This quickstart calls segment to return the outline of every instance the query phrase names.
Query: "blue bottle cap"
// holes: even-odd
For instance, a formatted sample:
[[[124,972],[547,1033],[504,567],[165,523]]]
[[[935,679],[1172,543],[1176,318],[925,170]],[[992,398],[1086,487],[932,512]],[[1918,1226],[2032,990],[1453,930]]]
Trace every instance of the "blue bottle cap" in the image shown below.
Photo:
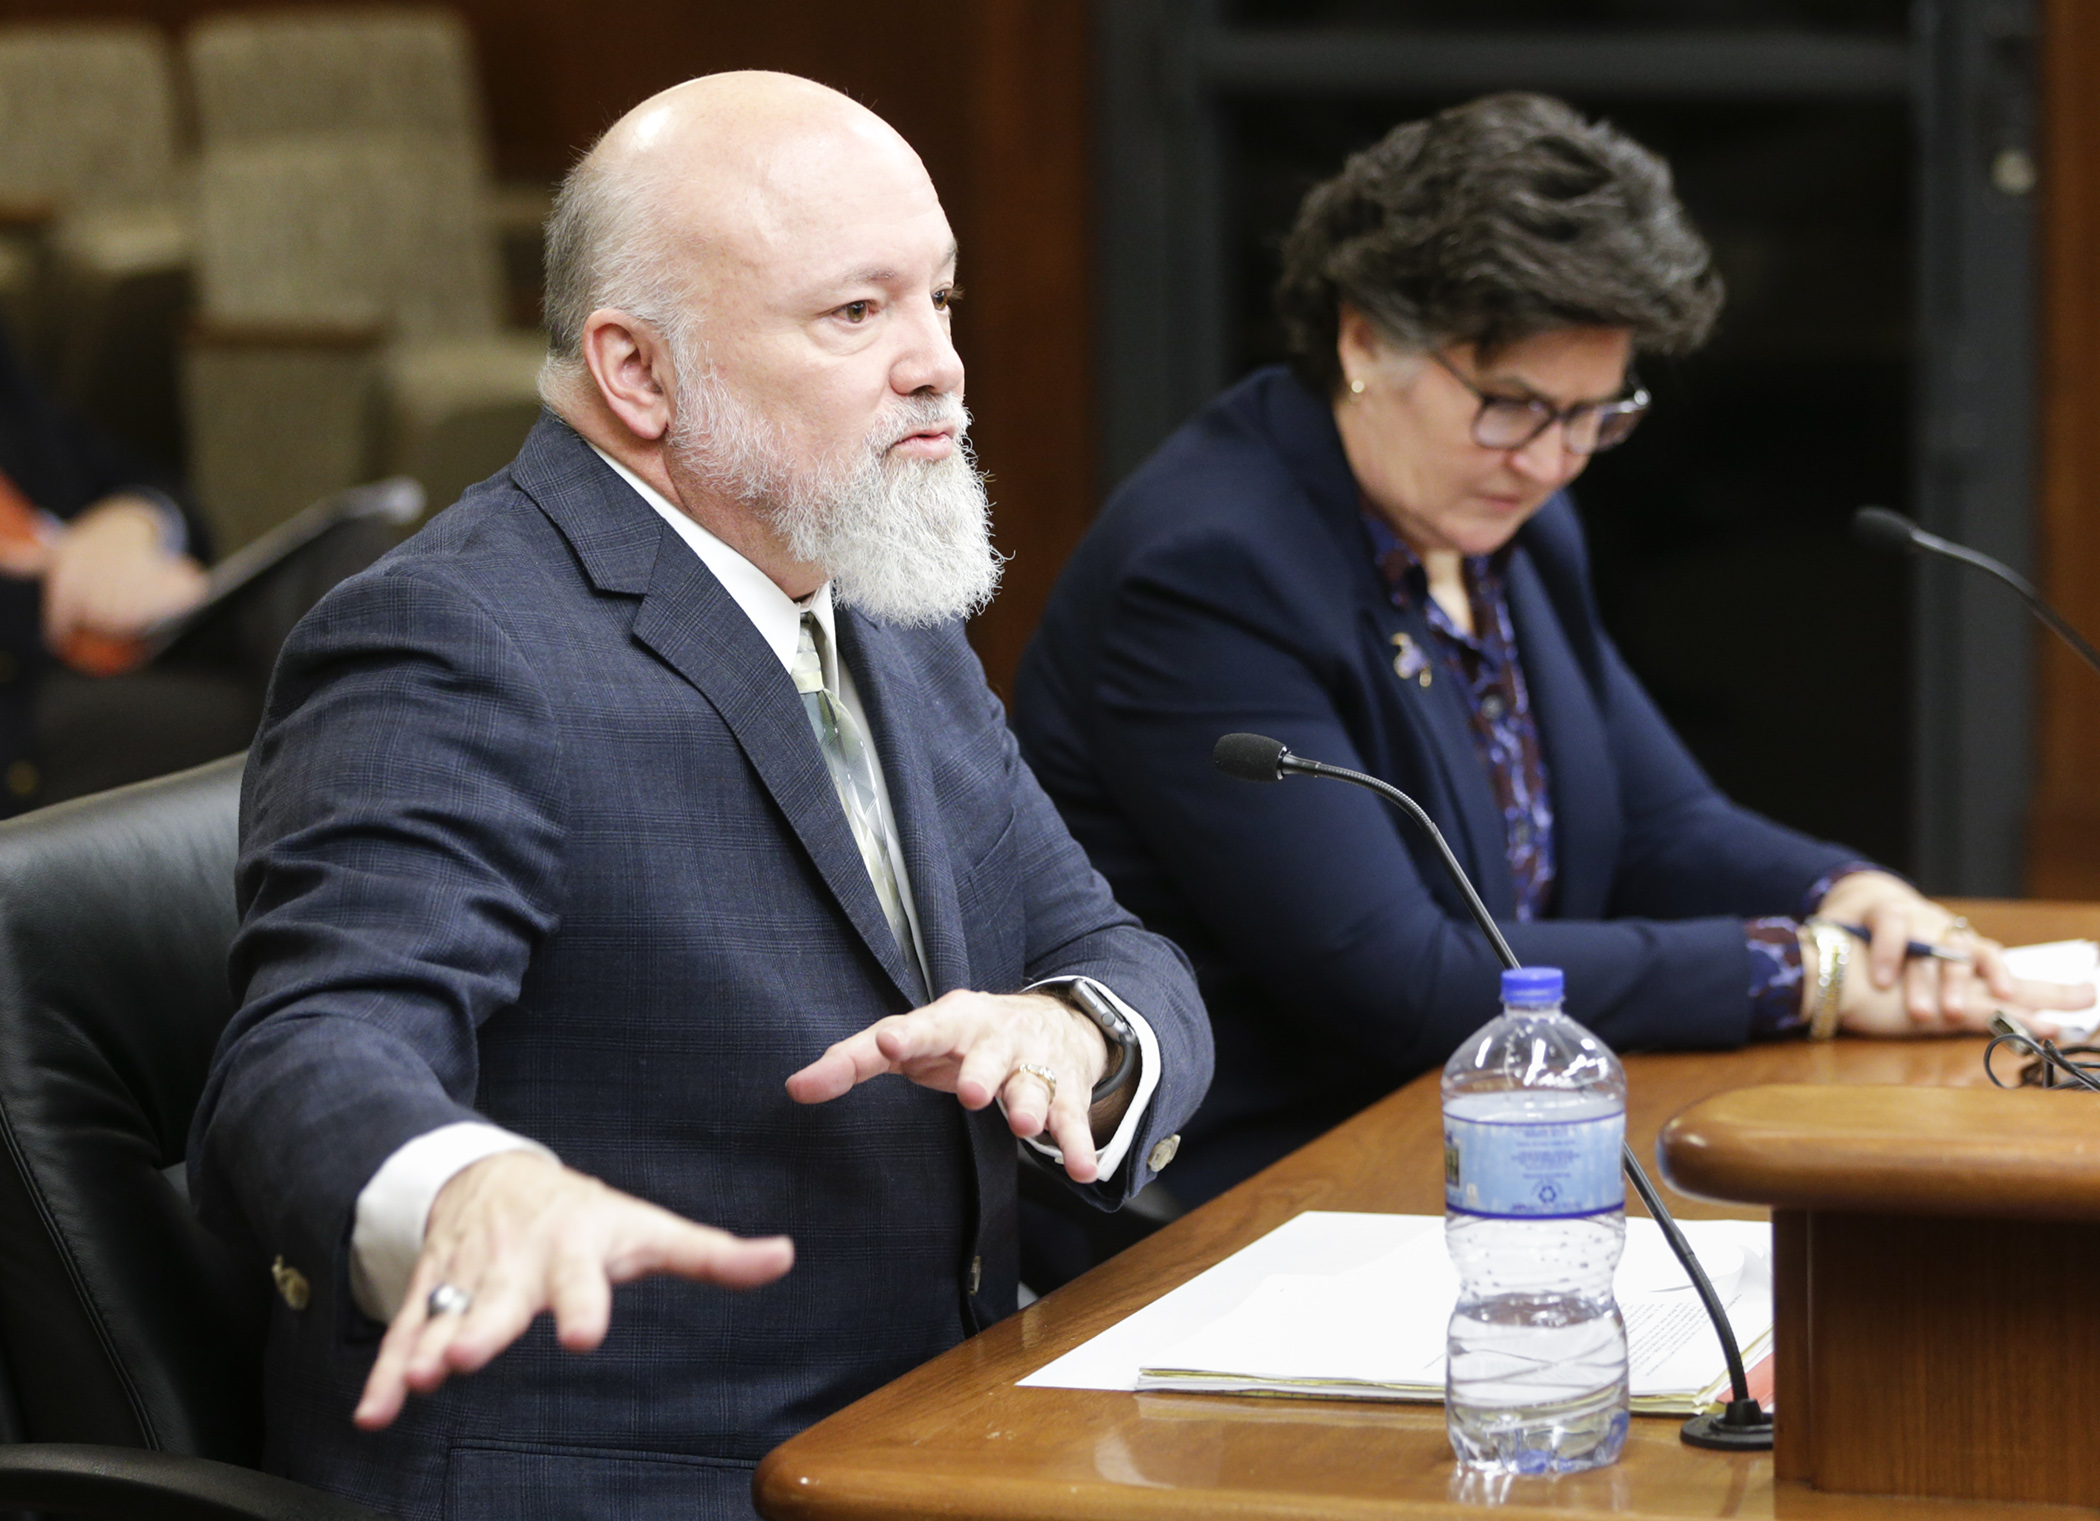
[[[1564,978],[1562,969],[1555,967],[1525,967],[1501,972],[1501,996],[1504,1004],[1533,1005],[1561,1002],[1564,995]]]

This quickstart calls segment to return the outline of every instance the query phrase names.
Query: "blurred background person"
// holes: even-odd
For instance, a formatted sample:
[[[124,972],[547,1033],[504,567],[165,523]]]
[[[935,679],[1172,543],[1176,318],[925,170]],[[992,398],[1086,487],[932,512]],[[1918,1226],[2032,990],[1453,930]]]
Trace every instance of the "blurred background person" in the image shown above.
[[[0,335],[0,783],[0,809],[7,813],[213,759],[245,746],[259,711],[260,686],[222,673],[194,669],[96,677],[66,667],[67,653],[88,665],[198,606],[206,592],[207,529],[172,480],[58,405]]]
[[[14,348],[0,363],[11,492],[0,493],[0,595],[0,808],[13,812],[239,751],[249,741],[276,646],[307,604],[395,537],[375,522],[340,523],[170,642],[158,637],[205,598],[211,557],[248,551],[309,506],[379,476],[411,478],[442,504],[508,460],[537,415],[538,291],[513,273],[537,262],[545,188],[494,179],[470,31],[457,10],[430,6],[229,8],[206,4],[81,20],[73,7],[15,7],[0,40],[0,317]]]
[[[2013,983],[1999,947],[1850,849],[1809,839],[1732,803],[1707,780],[1624,663],[1597,616],[1581,527],[1567,490],[1594,454],[1625,441],[1648,406],[1633,358],[1688,353],[1706,338],[1723,296],[1709,253],[1675,198],[1666,165],[1623,135],[1543,96],[1491,96],[1397,128],[1309,195],[1285,247],[1277,295],[1293,362],[1259,370],[1191,421],[1116,492],[1064,574],[1018,678],[1014,720],[1027,758],[1120,898],[1195,959],[1218,1035],[1218,1079],[1186,1139],[1176,1196],[1207,1198],[1444,1058],[1495,1010],[1498,963],[1423,839],[1374,797],[1344,786],[1245,787],[1210,769],[1210,746],[1228,730],[1269,733],[1302,754],[1373,773],[1411,793],[1436,817],[1522,961],[1566,968],[1571,1013],[1618,1048],[1717,1047],[1804,1034],[1826,999],[1818,1029],[1899,1035],[1981,1027],[1997,999],[2058,1008],[2091,1001],[2071,990]],[[1803,922],[1814,915],[1865,930],[1856,969]],[[1903,959],[1910,940],[1946,944],[1967,960]]]

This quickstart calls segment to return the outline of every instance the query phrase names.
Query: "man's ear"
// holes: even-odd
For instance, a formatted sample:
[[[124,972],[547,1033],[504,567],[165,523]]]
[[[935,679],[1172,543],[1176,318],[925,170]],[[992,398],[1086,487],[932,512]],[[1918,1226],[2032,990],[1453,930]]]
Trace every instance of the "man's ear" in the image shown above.
[[[607,408],[639,439],[652,442],[661,439],[671,423],[672,409],[668,389],[672,372],[666,344],[651,327],[618,308],[602,308],[593,312],[585,323],[581,346],[582,357]]]

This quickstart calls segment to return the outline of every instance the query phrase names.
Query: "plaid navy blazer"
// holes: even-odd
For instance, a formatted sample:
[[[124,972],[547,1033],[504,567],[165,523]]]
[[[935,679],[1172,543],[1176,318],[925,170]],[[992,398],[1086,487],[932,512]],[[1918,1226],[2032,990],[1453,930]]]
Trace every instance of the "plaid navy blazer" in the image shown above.
[[[312,1282],[306,1309],[275,1302],[267,1362],[269,1467],[405,1517],[748,1516],[751,1466],[785,1437],[1014,1309],[1015,1144],[995,1109],[971,1117],[950,1096],[886,1078],[814,1108],[789,1101],[782,1081],[834,1041],[909,1006],[892,937],[788,674],[693,551],[561,421],[546,416],[513,464],[317,606],[285,647],[245,780],[232,979],[243,1006],[218,1047],[191,1146],[193,1190],[207,1221],[265,1262],[280,1255]],[[798,1263],[782,1282],[742,1295],[660,1277],[618,1290],[611,1336],[588,1357],[560,1352],[545,1319],[485,1371],[412,1403],[388,1433],[359,1434],[348,1420],[379,1332],[350,1301],[346,1250],[356,1195],[386,1157],[418,1133],[479,1116],[527,1135],[611,1185],[738,1234],[790,1233]],[[845,612],[838,625],[888,781],[935,989],[1010,991],[1052,974],[1093,974],[1146,1015],[1160,1039],[1161,1080],[1125,1166],[1091,1193],[1110,1206],[1149,1180],[1151,1148],[1188,1118],[1210,1078],[1211,1038],[1185,958],[1117,907],[1023,764],[959,627],[906,632]]]

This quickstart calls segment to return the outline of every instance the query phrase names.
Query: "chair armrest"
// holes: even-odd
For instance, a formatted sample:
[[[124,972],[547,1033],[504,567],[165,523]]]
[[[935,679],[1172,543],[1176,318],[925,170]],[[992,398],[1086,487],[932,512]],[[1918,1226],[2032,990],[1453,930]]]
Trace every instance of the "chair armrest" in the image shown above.
[[[24,1507],[61,1516],[128,1518],[132,1521],[387,1521],[380,1514],[342,1498],[279,1477],[212,1460],[140,1449],[84,1444],[23,1444],[0,1446],[0,1507]]]

